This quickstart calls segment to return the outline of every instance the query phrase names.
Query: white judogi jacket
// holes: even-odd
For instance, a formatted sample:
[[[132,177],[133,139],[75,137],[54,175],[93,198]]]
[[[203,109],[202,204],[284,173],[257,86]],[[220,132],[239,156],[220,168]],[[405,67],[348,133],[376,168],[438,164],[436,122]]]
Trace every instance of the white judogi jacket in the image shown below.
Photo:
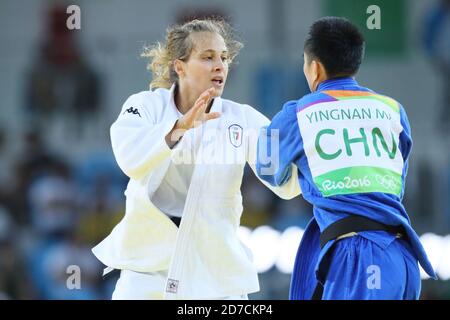
[[[259,128],[269,124],[269,120],[250,106],[215,97],[211,111],[221,112],[221,117],[207,122],[197,128],[187,131],[179,143],[172,150],[166,145],[165,136],[173,127],[179,116],[173,98],[174,85],[170,90],[164,89],[140,92],[129,97],[125,103],[118,118],[111,127],[112,148],[119,166],[130,179],[126,191],[126,213],[120,223],[112,230],[111,234],[92,250],[100,261],[109,267],[140,272],[154,272],[168,269],[168,276],[165,297],[169,299],[198,299],[246,294],[259,290],[257,271],[251,260],[251,253],[240,241],[237,235],[242,209],[242,198],[240,190],[244,167],[247,161],[254,171]],[[190,161],[196,163],[192,176],[179,229],[171,220],[152,203],[152,197],[163,179],[171,161]],[[301,194],[295,167],[290,181],[282,187],[272,187],[262,182],[285,200]]]

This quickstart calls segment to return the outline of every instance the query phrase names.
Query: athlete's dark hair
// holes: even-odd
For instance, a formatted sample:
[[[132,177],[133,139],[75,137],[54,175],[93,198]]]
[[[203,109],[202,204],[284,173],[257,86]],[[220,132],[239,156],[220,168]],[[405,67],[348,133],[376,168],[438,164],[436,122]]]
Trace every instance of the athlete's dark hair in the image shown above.
[[[338,17],[324,17],[313,23],[310,28],[308,36],[305,41],[304,46],[304,50],[310,59],[309,63],[314,59],[320,61],[324,66],[328,78],[333,78],[345,76],[352,76],[356,74],[361,63],[364,53],[365,41],[363,36],[356,26],[346,19]]]

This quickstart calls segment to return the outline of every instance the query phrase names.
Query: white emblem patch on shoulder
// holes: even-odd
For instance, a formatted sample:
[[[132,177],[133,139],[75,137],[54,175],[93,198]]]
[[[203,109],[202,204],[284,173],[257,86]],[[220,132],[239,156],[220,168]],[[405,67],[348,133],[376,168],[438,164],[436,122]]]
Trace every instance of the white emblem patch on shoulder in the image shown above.
[[[240,147],[242,144],[243,128],[237,124],[232,124],[228,129],[229,133],[229,137],[231,144],[235,147]]]

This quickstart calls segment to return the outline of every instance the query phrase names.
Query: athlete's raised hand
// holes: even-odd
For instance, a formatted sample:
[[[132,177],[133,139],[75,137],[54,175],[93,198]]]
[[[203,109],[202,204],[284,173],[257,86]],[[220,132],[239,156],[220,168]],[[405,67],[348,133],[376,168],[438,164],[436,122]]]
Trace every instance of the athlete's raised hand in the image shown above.
[[[201,94],[194,104],[194,106],[175,123],[174,127],[166,136],[166,141],[169,147],[171,148],[180,140],[184,133],[188,130],[196,127],[204,123],[209,120],[215,119],[220,117],[220,113],[216,112],[206,113],[206,110],[210,102],[215,89],[213,88],[209,88]]]
[[[193,106],[183,117],[179,119],[176,125],[175,124],[176,129],[188,130],[198,126],[209,120],[217,118],[221,115],[218,112],[206,113],[205,112],[210,102],[215,89],[211,88],[202,93],[196,101]]]

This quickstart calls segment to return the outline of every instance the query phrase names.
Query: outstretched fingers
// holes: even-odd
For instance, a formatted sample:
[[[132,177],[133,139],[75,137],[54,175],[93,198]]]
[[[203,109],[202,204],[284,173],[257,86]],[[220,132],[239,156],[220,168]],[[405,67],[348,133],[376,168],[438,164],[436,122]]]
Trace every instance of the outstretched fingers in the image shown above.
[[[204,121],[206,120],[204,116],[205,114],[206,109],[208,106],[214,92],[214,88],[210,88],[201,94],[197,100],[194,105],[194,112],[193,110],[194,116],[194,121]]]
[[[196,101],[194,105],[195,114],[199,114],[204,113],[207,107],[209,102],[212,97],[212,95],[214,88],[210,88],[202,93]]]

